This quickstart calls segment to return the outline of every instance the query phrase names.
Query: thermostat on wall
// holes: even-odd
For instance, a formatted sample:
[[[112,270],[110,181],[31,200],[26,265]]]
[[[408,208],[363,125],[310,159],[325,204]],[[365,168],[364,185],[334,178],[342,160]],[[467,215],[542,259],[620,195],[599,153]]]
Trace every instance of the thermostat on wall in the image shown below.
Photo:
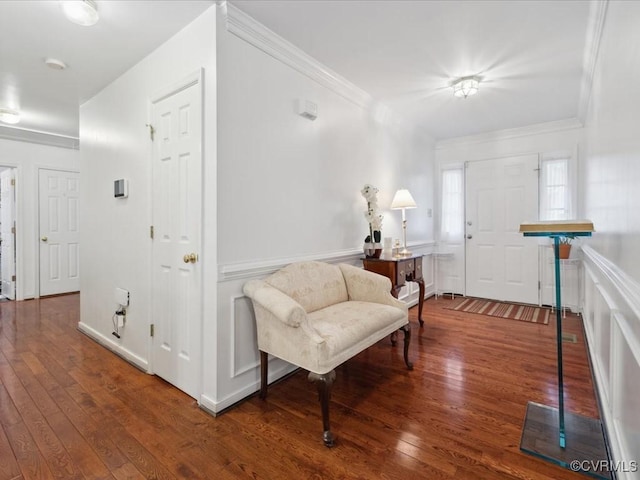
[[[128,181],[125,179],[114,180],[114,197],[119,198],[124,198],[128,197]]]

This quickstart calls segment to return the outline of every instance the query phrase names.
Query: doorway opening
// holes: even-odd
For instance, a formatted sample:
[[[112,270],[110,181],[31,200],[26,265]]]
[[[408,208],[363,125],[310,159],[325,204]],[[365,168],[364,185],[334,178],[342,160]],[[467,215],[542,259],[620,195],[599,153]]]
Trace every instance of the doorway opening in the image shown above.
[[[8,301],[15,300],[16,296],[16,197],[15,193],[16,183],[16,169],[12,167],[0,166],[0,283],[0,301]]]

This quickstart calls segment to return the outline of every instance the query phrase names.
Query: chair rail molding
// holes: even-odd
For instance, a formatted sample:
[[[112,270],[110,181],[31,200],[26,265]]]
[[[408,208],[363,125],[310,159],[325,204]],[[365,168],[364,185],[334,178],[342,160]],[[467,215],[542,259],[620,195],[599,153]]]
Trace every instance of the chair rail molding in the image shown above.
[[[218,281],[221,282],[242,279],[254,278],[271,274],[291,263],[305,261],[317,261],[329,263],[345,263],[358,264],[364,253],[359,249],[349,249],[310,255],[287,257],[261,261],[257,260],[252,262],[242,262],[219,265],[218,274]],[[433,247],[436,242],[424,240],[420,241],[409,242],[407,246],[417,249]]]

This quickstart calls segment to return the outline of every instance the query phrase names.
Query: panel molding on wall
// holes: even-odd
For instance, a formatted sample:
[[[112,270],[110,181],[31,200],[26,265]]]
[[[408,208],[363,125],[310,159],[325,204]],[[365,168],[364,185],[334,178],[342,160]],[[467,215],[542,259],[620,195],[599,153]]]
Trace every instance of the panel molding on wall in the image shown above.
[[[363,253],[358,250],[348,250],[295,258],[282,258],[264,262],[223,265],[219,270],[218,299],[218,317],[220,321],[218,325],[219,344],[227,346],[224,350],[225,354],[219,357],[216,399],[203,394],[200,399],[200,406],[214,415],[255,393],[260,388],[260,365],[256,342],[255,322],[249,300],[243,293],[243,284],[252,279],[261,279],[293,262],[310,260],[323,261],[329,263],[346,263],[356,266],[362,266],[361,260]],[[423,270],[425,285],[425,293],[427,297],[434,293],[433,260],[431,253],[434,246],[434,242],[417,242],[410,245],[413,252],[423,254]],[[274,357],[269,356],[269,383],[275,381],[296,370],[295,366]],[[410,306],[418,304],[419,288],[414,282],[409,282],[401,291],[399,297]]]
[[[583,246],[584,266],[584,307],[583,312],[584,328],[600,403],[603,423],[607,432],[614,462],[618,462],[629,467],[632,461],[636,461],[640,446],[640,422],[636,413],[640,408],[640,385],[636,380],[640,375],[640,285],[616,265],[589,246]],[[617,479],[629,479],[636,474],[622,469],[617,472]]]

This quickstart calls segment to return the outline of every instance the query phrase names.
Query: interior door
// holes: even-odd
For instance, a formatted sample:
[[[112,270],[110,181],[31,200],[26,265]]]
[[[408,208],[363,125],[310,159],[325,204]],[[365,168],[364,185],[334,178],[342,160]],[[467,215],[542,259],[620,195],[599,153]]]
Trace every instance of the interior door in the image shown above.
[[[467,296],[534,304],[538,304],[538,243],[535,238],[525,237],[519,232],[519,223],[538,219],[538,159],[536,154],[466,163],[466,292]]]
[[[0,238],[1,242],[0,255],[1,283],[1,292],[4,297],[13,300],[15,299],[15,276],[16,272],[15,263],[15,174],[14,169],[6,169],[0,173]]]
[[[153,190],[152,315],[154,326],[152,368],[155,373],[193,397],[198,398],[200,386],[202,293],[200,260],[202,188],[201,184],[202,160],[201,154],[202,134],[201,82],[199,76],[186,84],[160,96],[152,102],[153,147]]]
[[[49,295],[80,291],[79,260],[79,226],[78,217],[79,173],[75,172],[45,169],[39,169],[39,199],[40,279],[39,283],[40,295]]]

